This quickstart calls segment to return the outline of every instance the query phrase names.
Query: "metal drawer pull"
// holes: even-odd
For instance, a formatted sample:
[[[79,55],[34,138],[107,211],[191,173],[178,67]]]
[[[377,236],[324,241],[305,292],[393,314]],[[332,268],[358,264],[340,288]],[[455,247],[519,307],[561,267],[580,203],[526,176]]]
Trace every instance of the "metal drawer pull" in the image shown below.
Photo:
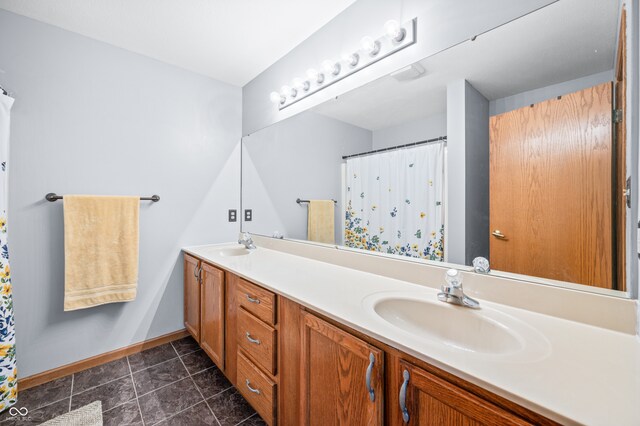
[[[375,361],[374,353],[370,353],[369,360],[370,362],[367,369],[366,374],[366,387],[371,401],[375,401],[375,394],[374,390],[371,385],[371,378]]]
[[[260,345],[260,343],[261,343],[259,339],[256,339],[252,338],[249,332],[246,332],[246,337],[248,341],[255,344]]]
[[[252,298],[248,293],[246,296],[248,301],[252,303],[259,304],[260,304],[260,300],[257,298]]]
[[[193,271],[194,277],[198,278],[198,276],[197,272],[198,268],[197,263],[194,267]]]
[[[200,268],[198,274],[198,276],[197,277],[200,282],[202,281],[202,268]]]
[[[403,372],[403,382],[401,386],[399,397],[400,408],[401,410],[402,416],[404,423],[408,423],[410,418],[408,408],[407,410],[406,401],[407,389],[409,381],[410,375],[406,368]]]
[[[249,390],[254,393],[260,395],[260,393],[261,393],[259,389],[255,389],[251,387],[249,379],[246,379],[246,385]]]

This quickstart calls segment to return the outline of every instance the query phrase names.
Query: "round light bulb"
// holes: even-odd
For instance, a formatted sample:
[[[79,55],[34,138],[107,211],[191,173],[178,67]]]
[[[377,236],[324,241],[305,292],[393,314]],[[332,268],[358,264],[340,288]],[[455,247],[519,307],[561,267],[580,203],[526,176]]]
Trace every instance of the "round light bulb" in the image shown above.
[[[400,42],[405,38],[406,32],[396,20],[390,20],[385,23],[384,29],[386,34],[395,42]]]
[[[310,87],[310,85],[309,81],[301,79],[302,78],[295,78],[293,82],[297,90],[302,91],[308,91]]]
[[[321,84],[324,80],[324,74],[320,73],[316,70],[312,68],[311,68],[307,70],[307,75],[311,81],[313,81],[317,83],[317,84]]]
[[[295,98],[297,95],[297,91],[296,89],[286,85],[285,85],[281,87],[281,92],[284,97],[288,97]]]
[[[342,59],[350,66],[353,67],[357,66],[357,65],[359,61],[359,54],[357,53],[353,53],[351,54],[347,54],[343,55]]]
[[[370,54],[368,55],[374,56],[378,54],[380,50],[380,42],[379,42],[371,37],[367,36],[366,36],[362,38],[361,43],[363,50]]]
[[[283,99],[280,93],[273,91],[275,92],[271,92],[270,97],[270,99],[273,103],[278,104],[282,103]]]
[[[338,75],[340,73],[341,67],[339,63],[334,62],[330,60],[324,60],[322,64],[323,70],[324,70],[326,74],[330,74],[334,76]]]

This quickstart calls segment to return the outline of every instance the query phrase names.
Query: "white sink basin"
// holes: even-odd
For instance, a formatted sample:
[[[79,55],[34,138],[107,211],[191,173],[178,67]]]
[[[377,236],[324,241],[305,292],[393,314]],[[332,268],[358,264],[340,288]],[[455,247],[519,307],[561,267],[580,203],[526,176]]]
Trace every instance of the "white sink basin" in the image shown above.
[[[222,248],[219,252],[221,256],[241,256],[248,255],[252,252],[244,247],[230,247],[228,248]]]
[[[514,317],[483,305],[481,300],[481,309],[471,309],[438,301],[433,291],[429,291],[425,294],[389,293],[378,293],[365,298],[363,303],[373,314],[397,330],[429,345],[443,345],[453,350],[476,353],[494,357],[518,355],[530,360],[548,353],[549,347],[547,340],[536,330]]]

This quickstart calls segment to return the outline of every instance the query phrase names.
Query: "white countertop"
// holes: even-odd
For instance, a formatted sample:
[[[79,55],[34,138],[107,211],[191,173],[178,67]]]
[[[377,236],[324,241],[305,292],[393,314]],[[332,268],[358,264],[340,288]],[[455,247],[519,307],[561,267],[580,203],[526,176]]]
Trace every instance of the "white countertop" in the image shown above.
[[[425,340],[397,328],[378,317],[366,304],[375,293],[408,294],[427,300],[436,300],[437,291],[431,288],[260,247],[245,256],[221,256],[221,247],[239,247],[231,243],[183,248],[186,252],[247,279],[389,345],[445,370],[558,422],[566,424],[608,425],[640,425],[640,340],[635,336],[480,300],[483,309],[509,316],[535,329],[542,338],[530,343],[530,354],[520,357],[501,357],[460,350],[447,345]]]

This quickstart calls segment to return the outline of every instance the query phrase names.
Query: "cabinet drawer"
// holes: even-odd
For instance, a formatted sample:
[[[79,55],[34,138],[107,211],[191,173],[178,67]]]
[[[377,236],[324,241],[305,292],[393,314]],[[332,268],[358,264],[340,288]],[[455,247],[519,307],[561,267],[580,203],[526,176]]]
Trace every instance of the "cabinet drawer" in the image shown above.
[[[269,324],[274,325],[276,321],[276,298],[275,294],[240,278],[237,282],[237,301],[238,305],[243,307],[257,317]]]
[[[275,329],[259,320],[241,307],[238,311],[237,336],[237,342],[240,347],[244,349],[248,356],[257,364],[273,375],[275,375],[276,369],[276,347],[277,341],[276,337],[277,333]]]
[[[274,420],[277,394],[276,391],[276,384],[254,366],[249,359],[242,354],[242,352],[238,352],[237,361],[237,385],[240,392],[259,414],[268,425],[276,424]]]

